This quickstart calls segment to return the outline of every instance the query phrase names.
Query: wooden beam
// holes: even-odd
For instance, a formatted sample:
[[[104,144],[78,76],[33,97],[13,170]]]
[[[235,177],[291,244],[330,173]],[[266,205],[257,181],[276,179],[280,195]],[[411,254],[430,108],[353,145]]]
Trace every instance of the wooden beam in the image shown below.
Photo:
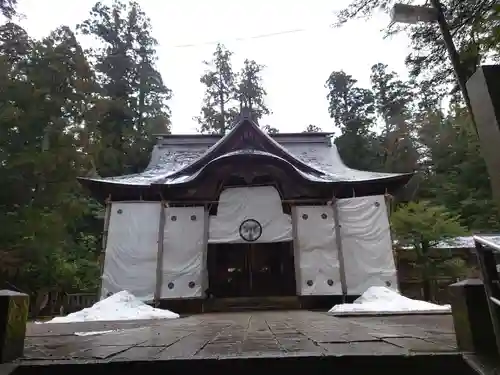
[[[481,153],[485,161],[490,180],[492,190],[492,194],[498,209],[500,213],[500,159],[498,156],[498,150],[500,146],[500,86],[498,83],[500,79],[500,65],[491,65],[487,66],[481,66],[471,77],[467,83],[467,88],[470,98],[470,102],[477,129],[481,149]]]

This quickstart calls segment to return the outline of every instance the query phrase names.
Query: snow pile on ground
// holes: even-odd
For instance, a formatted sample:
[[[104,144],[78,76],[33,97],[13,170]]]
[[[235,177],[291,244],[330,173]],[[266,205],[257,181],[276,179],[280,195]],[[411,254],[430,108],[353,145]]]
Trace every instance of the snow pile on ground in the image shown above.
[[[169,319],[179,318],[179,315],[170,311],[154,308],[142,302],[127,291],[122,291],[98,302],[91,307],[75,312],[63,317],[56,317],[45,323],[71,323],[76,322],[99,321],[134,320]]]
[[[451,305],[438,305],[423,301],[411,299],[401,295],[397,291],[384,287],[379,287],[375,286],[369,288],[357,299],[351,304],[344,304],[336,305],[328,312],[334,314],[365,313],[363,314],[392,313],[404,313],[431,312],[451,312]]]

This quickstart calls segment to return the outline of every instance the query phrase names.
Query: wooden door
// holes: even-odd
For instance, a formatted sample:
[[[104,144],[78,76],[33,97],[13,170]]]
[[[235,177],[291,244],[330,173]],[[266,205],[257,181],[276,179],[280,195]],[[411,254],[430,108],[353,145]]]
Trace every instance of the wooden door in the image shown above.
[[[244,244],[218,244],[209,247],[208,254],[209,290],[212,295],[217,298],[248,296],[251,294],[251,290],[248,261],[247,252],[248,245]]]
[[[283,280],[283,255],[279,248],[276,244],[254,244],[250,246],[248,254],[249,273],[250,279],[251,294],[254,296],[276,296],[281,294],[281,284],[286,280]]]

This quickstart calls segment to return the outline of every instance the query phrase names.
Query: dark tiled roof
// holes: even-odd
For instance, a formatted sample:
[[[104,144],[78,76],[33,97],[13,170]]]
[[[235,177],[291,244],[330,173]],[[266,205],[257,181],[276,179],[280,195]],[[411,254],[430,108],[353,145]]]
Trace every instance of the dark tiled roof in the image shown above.
[[[399,179],[405,179],[409,174],[380,173],[356,170],[347,167],[342,161],[335,146],[331,141],[330,133],[303,134],[280,134],[273,137],[263,132],[252,119],[250,111],[246,110],[240,116],[232,129],[223,137],[198,135],[174,136],[160,136],[151,156],[150,163],[144,172],[138,174],[107,178],[98,178],[86,179],[98,183],[147,186],[153,184],[162,184],[173,185],[182,183],[193,179],[208,165],[227,156],[254,156],[273,158],[289,167],[294,168],[304,179],[314,182],[368,182]],[[237,143],[241,149],[234,149],[225,147],[235,140],[241,139],[242,136],[258,139],[257,143]],[[254,151],[255,144],[260,150]]]
[[[321,179],[327,182],[358,182],[384,179],[397,176],[392,173],[382,173],[356,170],[347,167],[342,161],[335,146],[326,135],[322,134],[323,138],[307,139],[312,137],[301,137],[301,134],[291,134],[286,137],[282,135],[276,139],[289,153],[304,163],[325,174]],[[137,174],[107,178],[98,178],[94,180],[112,183],[136,185],[148,185],[165,179],[170,183],[176,184],[175,178],[169,181],[168,177],[188,166],[205,154],[210,147],[218,140],[214,137],[206,137],[203,142],[191,142],[186,138],[184,144],[165,144],[160,141],[153,150],[150,163],[144,172]],[[313,180],[318,181],[317,177],[310,176]],[[204,138],[200,137],[198,141]]]

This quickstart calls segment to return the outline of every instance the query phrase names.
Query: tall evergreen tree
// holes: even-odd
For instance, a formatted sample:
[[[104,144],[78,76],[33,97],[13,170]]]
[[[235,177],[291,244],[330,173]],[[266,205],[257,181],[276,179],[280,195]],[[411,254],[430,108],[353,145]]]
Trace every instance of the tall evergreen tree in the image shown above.
[[[471,123],[467,119],[463,108],[454,105],[447,116],[442,118],[432,117],[423,125],[420,131],[420,138],[426,149],[426,178],[421,185],[419,196],[446,206],[450,212],[460,216],[462,224],[474,231],[488,232],[500,230],[500,218],[492,197],[490,183],[485,164],[480,152],[479,142]]]
[[[93,264],[93,273],[90,280],[96,280],[98,268],[92,251],[85,247],[78,232],[78,221],[85,215],[88,208],[86,200],[80,198],[76,177],[82,174],[88,164],[87,156],[82,150],[76,130],[82,123],[91,75],[83,52],[72,32],[64,26],[41,41],[32,40],[23,29],[11,22],[0,27],[0,79],[3,89],[0,94],[0,225],[0,246],[2,257],[8,260],[0,265],[0,282],[6,280],[19,288],[35,295],[48,288],[60,288],[68,291],[75,286],[84,288],[79,279],[84,268]],[[18,265],[10,272],[4,268],[9,266],[9,259],[12,266]],[[89,234],[87,240],[90,245],[96,238]]]
[[[99,2],[93,7],[89,18],[79,26],[79,30],[85,35],[93,36],[99,43],[99,47],[92,51],[92,55],[100,87],[100,96],[94,107],[95,111],[94,118],[95,132],[94,137],[99,137],[104,147],[100,149],[97,158],[98,171],[102,175],[114,175],[137,172],[145,167],[149,158],[148,154],[154,142],[153,133],[164,133],[169,131],[170,113],[167,103],[171,96],[171,92],[164,84],[154,65],[156,58],[156,40],[152,37],[150,21],[136,2],[125,3],[116,0],[110,7]]]
[[[357,81],[351,76],[342,71],[332,72],[326,83],[326,87],[329,91],[327,97],[329,101],[329,113],[335,124],[340,129],[342,134],[335,141],[340,153],[346,164],[353,168],[362,169],[379,169],[380,167],[375,144],[376,140],[371,128],[375,117],[375,106],[373,94],[370,90],[357,87]]]
[[[94,51],[84,51],[71,29],[62,26],[41,40],[32,39],[19,25],[9,22],[0,26],[0,111],[0,229],[0,284],[8,283],[37,297],[51,290],[70,292],[96,288],[99,270],[97,262],[98,240],[102,225],[95,217],[102,207],[82,192],[75,178],[97,168],[103,174],[108,175],[140,170],[149,156],[148,148],[152,145],[151,132],[167,130],[169,115],[166,99],[171,95],[154,68],[155,53],[148,20],[135,3],[125,4],[116,1],[110,8],[97,3],[88,19],[80,28],[80,32],[95,36],[99,43]]]
[[[255,119],[260,120],[263,115],[270,115],[270,111],[265,103],[265,97],[267,94],[263,87],[261,74],[264,66],[258,64],[253,60],[246,59],[244,62],[244,66],[237,77],[236,93],[236,97],[239,102],[240,110],[245,107],[250,109]]]
[[[384,157],[384,170],[392,172],[410,172],[416,169],[419,157],[417,150],[414,144],[413,135],[412,113],[411,108],[413,96],[410,85],[400,80],[395,72],[390,72],[387,65],[379,63],[372,66],[371,73],[371,81],[377,112],[382,119],[384,124],[384,129],[381,135],[380,139]]]
[[[200,133],[224,134],[233,126],[235,117],[244,108],[251,109],[254,120],[259,121],[263,116],[271,113],[265,102],[266,92],[264,88],[261,74],[264,67],[253,60],[246,59],[242,68],[238,74],[234,73],[231,60],[232,52],[226,49],[222,44],[218,44],[210,62],[204,62],[209,68],[199,80],[205,85],[205,94],[201,111],[201,115],[195,118],[200,125]],[[269,133],[277,133],[277,129],[266,125],[263,130]]]
[[[205,85],[206,89],[200,116],[196,118],[200,126],[201,133],[208,133],[225,134],[232,124],[237,111],[235,106],[236,78],[232,68],[231,59],[232,52],[226,49],[224,45],[218,44],[211,60],[203,63],[209,68],[201,78],[200,82]]]

